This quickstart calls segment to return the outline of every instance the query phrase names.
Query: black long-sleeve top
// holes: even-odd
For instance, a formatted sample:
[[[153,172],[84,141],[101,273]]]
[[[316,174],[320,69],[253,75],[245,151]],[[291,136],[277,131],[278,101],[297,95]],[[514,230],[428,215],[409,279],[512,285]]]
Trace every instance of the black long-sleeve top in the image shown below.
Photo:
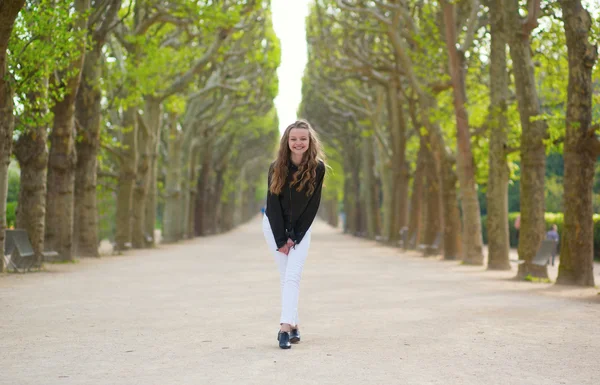
[[[306,195],[309,185],[305,185],[303,190],[297,192],[296,187],[289,187],[295,173],[299,168],[290,161],[288,165],[287,179],[279,195],[273,194],[268,190],[265,214],[266,213],[278,248],[284,247],[289,237],[295,244],[299,244],[312,224],[319,208],[321,193],[325,172],[325,166],[323,162],[319,161],[316,170],[316,185],[313,194],[309,196]],[[273,170],[273,164],[271,164],[268,176],[268,187],[271,183],[271,177]]]

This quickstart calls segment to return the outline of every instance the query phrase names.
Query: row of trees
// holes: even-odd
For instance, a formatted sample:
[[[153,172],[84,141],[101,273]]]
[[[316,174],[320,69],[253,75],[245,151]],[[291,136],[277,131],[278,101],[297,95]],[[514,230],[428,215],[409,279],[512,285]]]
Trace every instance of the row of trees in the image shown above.
[[[5,0],[0,3],[0,216],[0,247],[5,239],[8,166],[12,155],[17,159],[21,174],[16,226],[27,230],[37,255],[43,250],[56,250],[63,260],[98,255],[98,196],[102,197],[101,205],[115,206],[114,242],[118,249],[152,247],[158,200],[163,208],[163,240],[167,242],[226,230],[252,216],[258,209],[266,184],[263,177],[280,134],[273,100],[279,89],[276,74],[281,52],[271,24],[270,1],[262,0],[191,1],[123,0]]]
[[[484,263],[478,190],[487,190],[488,269],[509,269],[508,185],[512,179],[520,179],[521,230],[518,254],[525,262],[519,266],[517,277],[533,276],[547,278],[547,268],[530,263],[545,235],[544,204],[546,151],[564,153],[564,231],[562,235],[558,283],[593,286],[593,254],[592,193],[594,170],[600,147],[597,132],[600,113],[597,107],[598,91],[597,46],[591,43],[600,37],[599,23],[593,21],[591,2],[576,0],[539,1],[495,0],[424,1],[420,0],[316,0],[307,19],[309,58],[303,82],[302,114],[315,123],[326,141],[337,150],[331,155],[341,163],[345,177],[344,198],[348,232],[397,241],[401,229],[405,227],[416,244],[433,244],[437,234],[441,234],[444,258],[476,265]]]

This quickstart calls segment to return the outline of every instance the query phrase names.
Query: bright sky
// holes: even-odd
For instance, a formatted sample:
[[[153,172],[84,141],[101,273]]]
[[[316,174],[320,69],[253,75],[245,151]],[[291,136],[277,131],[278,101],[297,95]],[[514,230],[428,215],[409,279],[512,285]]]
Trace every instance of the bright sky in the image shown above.
[[[305,19],[308,13],[310,0],[272,0],[272,13],[275,32],[280,40],[281,48],[281,63],[278,69],[279,87],[279,93],[275,100],[275,104],[278,114],[281,132],[297,119],[297,110],[301,101],[301,82],[307,59],[307,51],[305,35]]]

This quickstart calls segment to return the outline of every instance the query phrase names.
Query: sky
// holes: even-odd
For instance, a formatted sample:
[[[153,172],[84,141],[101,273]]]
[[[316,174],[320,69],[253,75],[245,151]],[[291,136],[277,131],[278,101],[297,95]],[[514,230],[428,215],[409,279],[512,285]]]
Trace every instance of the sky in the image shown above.
[[[281,132],[297,119],[296,111],[301,101],[301,92],[302,78],[307,59],[307,49],[305,35],[305,19],[308,13],[310,0],[272,0],[272,14],[274,30],[280,40],[281,48],[281,62],[278,69],[279,87],[279,92],[275,100],[275,104],[278,114]]]

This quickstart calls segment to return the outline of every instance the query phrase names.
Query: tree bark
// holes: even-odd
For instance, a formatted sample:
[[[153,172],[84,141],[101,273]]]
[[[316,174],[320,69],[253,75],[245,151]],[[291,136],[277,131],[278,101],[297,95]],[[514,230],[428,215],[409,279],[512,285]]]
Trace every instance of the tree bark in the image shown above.
[[[75,224],[74,228],[75,250],[79,256],[99,257],[98,248],[99,243],[98,236],[98,214],[96,198],[97,176],[97,161],[100,144],[101,114],[101,91],[99,82],[101,76],[102,44],[95,42],[94,46],[87,52],[85,57],[81,82],[76,101],[76,118],[78,125],[78,139],[76,144],[77,158],[75,177]]]
[[[381,179],[381,183],[383,196],[382,209],[382,225],[381,234],[384,239],[389,239],[391,231],[394,214],[394,202],[392,186],[392,182],[391,161],[384,153],[385,150],[378,141],[379,167],[379,172]]]
[[[154,246],[154,233],[156,222],[158,192],[157,188],[158,174],[158,160],[160,144],[160,135],[162,127],[162,114],[161,101],[152,98],[146,109],[146,114],[148,114],[149,124],[149,128],[151,133],[150,156],[148,183],[148,190],[145,204],[144,227],[144,233],[149,235],[153,238],[147,246]]]
[[[166,192],[165,203],[165,210],[163,218],[163,242],[168,243],[176,242],[182,238],[182,233],[181,229],[182,225],[180,208],[182,208],[181,199],[182,201],[181,182],[181,168],[178,163],[180,155],[183,137],[177,126],[177,118],[173,115],[170,120],[169,129],[168,152],[168,163],[165,187]]]
[[[14,128],[13,101],[13,96],[14,92],[8,75],[7,54],[8,42],[10,38],[16,17],[26,1],[22,0],[3,0],[0,4],[0,248],[4,250],[5,231],[7,223],[6,217],[8,186],[8,169],[12,148],[12,137]],[[5,271],[4,258],[0,258],[0,272]]]
[[[74,126],[74,94],[65,95],[65,100],[57,102],[53,108],[54,124],[50,139],[51,144],[48,165],[47,188],[47,207],[45,239],[45,248],[59,252],[60,260],[67,261],[74,260],[73,249],[74,189],[76,156]]]
[[[518,104],[522,129],[521,142],[521,181],[520,188],[521,217],[520,240],[518,248],[519,257],[526,262],[519,265],[517,277],[524,278],[530,275],[539,278],[548,278],[546,266],[539,266],[531,263],[545,235],[545,222],[544,218],[545,206],[544,186],[545,170],[545,147],[543,141],[546,135],[546,122],[537,118],[541,112],[539,98],[536,90],[534,69],[529,41],[530,24],[535,23],[535,12],[529,15],[530,19],[524,23],[520,18],[518,8],[519,4],[518,0],[506,0],[505,5],[505,19],[507,30],[511,31],[508,39],[513,66]]]
[[[123,132],[122,143],[123,147],[122,158],[120,164],[118,185],[115,240],[117,250],[123,250],[131,246],[133,205],[133,193],[136,179],[137,161],[137,125],[136,110],[133,106],[125,110],[123,120]]]
[[[398,97],[399,89],[399,83],[394,81],[387,87],[388,93],[388,114],[390,122],[390,135],[392,143],[392,153],[391,176],[392,189],[391,204],[393,214],[389,223],[389,241],[394,244],[399,238],[399,232],[402,227],[406,225],[407,213],[408,174],[405,156],[406,142],[406,120]]]
[[[15,146],[14,152],[18,161],[21,172],[20,177],[20,187],[16,218],[16,226],[27,231],[36,256],[36,266],[42,262],[42,253],[44,249],[46,205],[46,190],[48,159],[49,155],[47,145],[47,124],[42,123],[36,126],[29,127],[20,136]],[[29,95],[33,106],[38,101],[46,100],[47,96],[48,78],[42,80],[40,86],[45,91]],[[47,113],[47,106],[45,104],[32,111],[33,115],[39,118]]]
[[[417,157],[416,168],[413,179],[408,228],[408,238],[409,244],[413,238],[415,244],[405,245],[404,248],[414,247],[419,244],[421,236],[420,230],[421,228],[421,215],[426,176],[426,159],[427,154],[426,143],[423,137],[420,137],[420,146]]]
[[[145,118],[138,116],[138,158],[136,174],[136,181],[133,194],[133,206],[132,229],[131,239],[133,248],[144,248],[146,245],[145,236],[145,223],[146,203],[148,188],[150,181],[150,159],[152,155],[151,144],[151,133],[147,123],[142,121]]]
[[[183,234],[186,239],[195,237],[196,232],[195,223],[195,217],[197,194],[197,170],[200,156],[198,146],[197,144],[192,146],[190,158],[188,159],[189,165],[187,178],[184,179],[183,192],[184,192],[183,207],[183,214],[182,218],[184,226]]]
[[[506,153],[508,124],[507,114],[508,80],[506,57],[506,35],[503,19],[503,0],[492,0],[490,3],[491,45],[490,78],[490,96],[489,121],[491,132],[489,154],[489,169],[487,198],[488,270],[510,270],[509,254],[508,199],[508,192],[509,172]]]
[[[439,159],[441,172],[443,196],[442,195],[444,212],[443,217],[444,235],[443,239],[444,251],[444,260],[454,260],[459,259],[462,254],[461,229],[460,212],[458,204],[457,191],[457,187],[458,179],[453,168],[455,162],[450,154],[445,152],[440,155],[441,159]]]
[[[209,222],[206,216],[206,210],[211,169],[213,153],[212,143],[213,143],[212,137],[205,142],[201,156],[202,156],[202,164],[197,186],[197,194],[195,212],[195,224],[196,236],[201,236],[206,235],[207,227]]]
[[[475,177],[475,166],[471,148],[468,115],[465,107],[466,97],[463,91],[465,85],[464,62],[461,58],[462,53],[458,52],[456,45],[456,23],[454,15],[455,7],[446,0],[443,5],[446,44],[448,52],[450,75],[453,87],[454,104],[457,132],[457,168],[459,179],[463,217],[463,262],[472,265],[483,265],[483,258],[481,224],[481,219]]]
[[[424,255],[427,256],[433,254],[433,249],[428,246],[433,245],[438,233],[441,233],[443,229],[442,222],[442,217],[443,213],[441,204],[442,200],[441,179],[432,154],[431,153],[428,160],[426,189],[427,200],[426,202],[427,208],[426,212],[423,242],[426,247],[424,250]]]
[[[376,195],[376,178],[374,174],[374,168],[373,137],[367,137],[362,142],[362,147],[361,145],[363,159],[362,163],[363,167],[363,183],[361,184],[362,190],[363,200],[365,203],[365,210],[367,226],[367,238],[374,239],[379,233],[379,211],[378,198]]]
[[[583,8],[580,0],[560,0],[563,16],[568,52],[569,73],[566,130],[564,149],[565,174],[564,179],[564,200],[565,204],[564,227],[560,251],[560,263],[557,283],[586,286],[594,286],[593,263],[593,208],[592,203],[595,165],[599,152],[594,148],[599,144],[592,126],[592,70],[598,58],[597,46],[590,44],[589,37],[592,21],[589,12]]]

